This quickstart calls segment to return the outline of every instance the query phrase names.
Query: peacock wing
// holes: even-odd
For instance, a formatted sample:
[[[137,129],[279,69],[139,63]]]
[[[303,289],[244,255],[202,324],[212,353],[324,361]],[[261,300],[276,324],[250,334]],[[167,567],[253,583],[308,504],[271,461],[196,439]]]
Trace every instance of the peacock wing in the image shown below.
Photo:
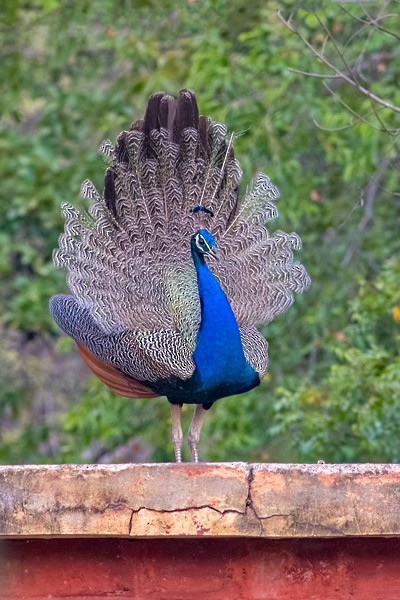
[[[138,381],[150,384],[160,379],[175,377],[182,379],[188,379],[193,373],[195,368],[191,350],[184,338],[176,330],[162,329],[152,331],[139,329],[118,331],[111,333],[103,331],[98,325],[87,308],[81,306],[73,296],[67,295],[56,295],[50,299],[50,310],[53,317],[62,330],[77,342],[86,348],[101,362],[107,364]]]
[[[168,269],[165,279],[165,292],[168,311],[173,321],[175,329],[180,333],[193,353],[195,349],[197,336],[201,320],[201,309],[198,289],[196,272],[193,263],[186,265]]]
[[[258,330],[254,327],[239,327],[239,330],[244,353],[246,360],[259,375],[261,381],[267,371],[268,365],[268,343]]]

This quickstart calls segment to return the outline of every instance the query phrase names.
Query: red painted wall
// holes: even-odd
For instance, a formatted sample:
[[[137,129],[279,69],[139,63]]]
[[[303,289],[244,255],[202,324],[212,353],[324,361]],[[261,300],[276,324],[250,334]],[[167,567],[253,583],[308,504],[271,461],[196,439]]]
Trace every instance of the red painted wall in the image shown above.
[[[167,539],[137,540],[115,539],[65,539],[0,541],[0,599],[71,600],[104,600],[104,598],[146,600],[400,600],[400,539],[374,539],[370,538],[283,540],[239,539]]]

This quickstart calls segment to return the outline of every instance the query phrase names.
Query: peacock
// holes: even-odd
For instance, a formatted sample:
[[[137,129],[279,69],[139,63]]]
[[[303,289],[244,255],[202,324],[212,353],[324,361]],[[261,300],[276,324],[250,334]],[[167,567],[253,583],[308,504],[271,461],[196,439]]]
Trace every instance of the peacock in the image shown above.
[[[181,462],[182,433],[181,412],[183,404],[194,404],[195,408],[187,436],[192,461],[197,462],[200,433],[205,415],[216,400],[245,392],[259,385],[268,368],[268,343],[257,329],[287,309],[293,301],[293,293],[303,292],[311,282],[303,265],[293,259],[293,251],[301,248],[300,236],[277,231],[271,236],[264,225],[277,217],[276,201],[280,193],[267,175],[257,174],[241,201],[239,194],[242,172],[233,150],[233,134],[228,135],[225,126],[199,114],[195,93],[185,88],[176,98],[161,92],[150,96],[144,118],[136,121],[118,136],[115,147],[107,139],[100,148],[108,160],[102,197],[89,179],[82,184],[80,196],[91,201],[89,208],[84,211],[69,203],[62,204],[65,226],[54,254],[55,265],[66,269],[70,295],[54,295],[50,301],[50,311],[58,326],[76,342],[82,358],[98,378],[119,395],[132,398],[166,396],[170,404],[172,420],[172,437],[176,462]]]

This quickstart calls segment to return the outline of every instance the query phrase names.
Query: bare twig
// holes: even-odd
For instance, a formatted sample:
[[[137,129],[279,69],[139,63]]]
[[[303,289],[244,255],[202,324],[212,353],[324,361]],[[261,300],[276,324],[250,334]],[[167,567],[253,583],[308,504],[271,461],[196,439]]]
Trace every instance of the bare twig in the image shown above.
[[[345,125],[336,127],[327,127],[322,125],[314,118],[313,117],[313,122],[316,126],[317,127],[323,131],[332,132],[344,131],[354,126],[354,124],[360,121],[360,119],[357,119]]]
[[[398,15],[394,13],[377,16],[373,18],[371,16],[366,10],[365,6],[363,6],[363,10],[365,15],[366,15],[367,19],[363,19],[352,14],[341,6],[341,9],[354,19],[364,23],[369,26],[373,27],[391,36],[400,41],[400,36],[394,32],[383,27],[378,23],[386,18],[394,17],[398,17]]]
[[[359,205],[364,207],[364,214],[357,226],[358,234],[349,245],[342,261],[342,266],[346,266],[350,263],[355,251],[360,245],[363,233],[372,219],[375,200],[377,193],[380,188],[380,183],[384,176],[388,167],[399,159],[399,155],[395,158],[387,156],[381,161],[366,187],[363,191],[360,198]]]
[[[329,30],[324,23],[316,13],[316,17],[320,25],[325,32],[326,36],[332,43],[346,70],[350,74],[354,81],[356,81],[354,75],[352,68],[345,58],[334,38]],[[323,53],[320,54],[324,57]]]
[[[317,78],[330,79],[339,79],[341,78],[337,75],[333,75],[318,73],[309,72],[294,68],[290,67],[287,67],[289,71],[308,76]]]

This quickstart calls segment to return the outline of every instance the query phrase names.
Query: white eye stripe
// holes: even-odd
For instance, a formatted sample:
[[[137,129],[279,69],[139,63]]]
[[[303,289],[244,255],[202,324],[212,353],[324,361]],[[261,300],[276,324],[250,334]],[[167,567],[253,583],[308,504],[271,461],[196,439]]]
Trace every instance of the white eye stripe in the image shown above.
[[[200,250],[202,250],[202,246],[200,244],[200,238],[203,237],[199,235],[201,234],[197,234],[195,237],[195,241],[196,247]]]
[[[210,246],[201,234],[198,233],[195,238],[195,243],[197,248],[203,252],[204,252],[204,246],[206,246],[208,252],[212,251]]]

